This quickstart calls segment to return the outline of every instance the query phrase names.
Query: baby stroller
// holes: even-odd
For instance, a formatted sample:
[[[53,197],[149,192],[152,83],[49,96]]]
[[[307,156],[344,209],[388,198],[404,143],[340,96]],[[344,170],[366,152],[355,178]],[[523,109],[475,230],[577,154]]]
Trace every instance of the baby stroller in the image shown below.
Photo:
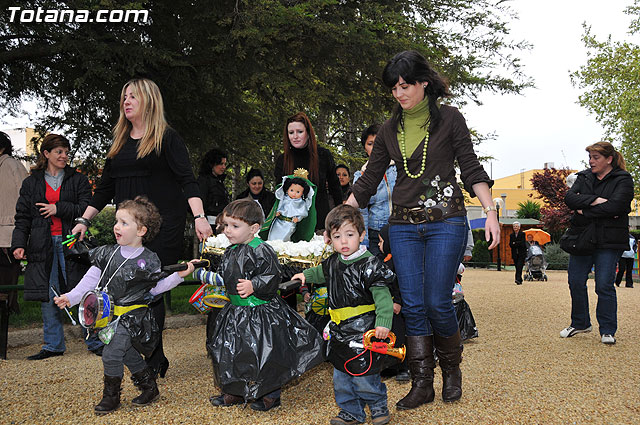
[[[548,281],[547,276],[545,272],[548,264],[545,259],[543,251],[541,247],[535,243],[534,243],[529,246],[525,262],[527,271],[527,273],[524,278],[525,280],[530,281],[536,280],[541,281]]]

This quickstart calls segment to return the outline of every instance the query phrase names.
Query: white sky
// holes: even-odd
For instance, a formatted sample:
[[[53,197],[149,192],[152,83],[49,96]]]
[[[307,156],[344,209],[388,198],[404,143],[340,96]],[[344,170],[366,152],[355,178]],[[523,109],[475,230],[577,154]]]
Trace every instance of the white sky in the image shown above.
[[[520,19],[511,23],[513,40],[528,40],[533,46],[532,50],[518,55],[522,60],[525,74],[533,78],[536,88],[528,89],[521,95],[481,95],[482,106],[468,105],[463,110],[468,125],[484,133],[497,132],[497,139],[485,142],[479,146],[479,153],[494,156],[495,160],[485,166],[487,172],[493,172],[493,179],[519,173],[523,169],[542,168],[545,162],[553,162],[557,169],[566,166],[577,169],[583,169],[582,161],[587,159],[586,146],[599,140],[604,134],[602,128],[588,112],[576,103],[580,92],[572,86],[569,74],[586,63],[586,50],[581,40],[583,33],[582,23],[586,21],[599,41],[605,41],[610,34],[615,42],[633,39],[627,32],[632,17],[623,13],[624,8],[632,4],[632,0],[615,0],[608,2],[597,0],[515,0],[509,3]],[[638,42],[636,35],[633,40]]]
[[[580,92],[571,85],[569,74],[586,63],[586,51],[581,40],[583,33],[582,23],[587,22],[598,39],[603,41],[611,34],[614,41],[630,40],[627,30],[631,18],[623,13],[624,8],[631,4],[633,0],[615,0],[608,2],[601,0],[514,0],[508,3],[518,14],[520,19],[510,23],[513,40],[526,40],[534,46],[531,51],[518,53],[526,74],[534,79],[536,87],[525,90],[522,95],[496,95],[488,94],[480,96],[483,106],[467,105],[463,112],[469,126],[483,133],[497,133],[497,139],[484,142],[479,148],[479,153],[496,157],[493,161],[485,166],[494,179],[518,173],[523,169],[542,168],[545,162],[553,162],[557,168],[566,166],[580,170],[587,155],[583,148],[600,139],[604,132],[594,117],[576,103]],[[24,127],[32,121],[26,116],[15,118],[5,116],[0,119],[0,128]],[[34,117],[37,109],[34,104],[26,103],[22,106]]]

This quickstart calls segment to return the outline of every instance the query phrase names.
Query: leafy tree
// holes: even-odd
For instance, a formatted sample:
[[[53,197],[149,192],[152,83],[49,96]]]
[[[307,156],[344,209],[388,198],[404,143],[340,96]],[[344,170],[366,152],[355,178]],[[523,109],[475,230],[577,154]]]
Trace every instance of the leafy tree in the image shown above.
[[[540,220],[541,214],[540,212],[541,206],[538,202],[527,200],[523,204],[523,202],[518,203],[518,209],[516,212],[516,217],[522,219],[526,218],[530,218]]]
[[[542,173],[538,172],[534,173],[531,179],[532,187],[539,194],[535,197],[542,200],[544,204],[540,210],[541,220],[546,228],[551,232],[554,239],[557,239],[558,235],[565,231],[569,224],[569,220],[571,212],[564,202],[564,197],[568,190],[566,183],[566,178],[571,172],[566,169],[545,169]]]
[[[492,0],[412,0],[401,2],[393,0],[240,0],[149,2],[122,0],[27,0],[20,2],[21,9],[146,9],[149,13],[149,23],[87,23],[61,22],[39,23],[10,22],[10,13],[0,13],[0,109],[17,113],[21,99],[34,98],[40,106],[39,125],[40,130],[61,129],[74,143],[77,155],[85,159],[84,166],[97,172],[110,141],[110,129],[117,119],[119,94],[123,83],[133,76],[149,76],[161,87],[170,124],[184,137],[195,162],[214,145],[227,151],[234,168],[235,185],[248,166],[262,167],[269,185],[275,156],[281,151],[283,119],[301,109],[311,116],[320,140],[346,156],[362,157],[358,138],[363,128],[388,116],[393,100],[379,78],[386,61],[400,50],[415,49],[423,53],[450,82],[458,104],[477,102],[480,92],[518,92],[531,83],[522,75],[516,53],[528,45],[510,40],[506,20],[514,16],[505,2]]]
[[[640,115],[637,110],[640,103],[640,87],[637,82],[640,74],[640,46],[630,42],[615,42],[609,37],[603,41],[598,40],[589,26],[585,25],[582,39],[587,50],[587,63],[571,74],[572,84],[585,91],[579,98],[579,103],[593,114],[606,131],[606,140],[621,143],[621,151],[627,163],[627,168],[636,182],[640,182]],[[625,9],[625,13],[633,17],[629,33],[636,36],[640,30],[640,0],[634,0],[633,5]],[[638,184],[635,193],[639,193]]]

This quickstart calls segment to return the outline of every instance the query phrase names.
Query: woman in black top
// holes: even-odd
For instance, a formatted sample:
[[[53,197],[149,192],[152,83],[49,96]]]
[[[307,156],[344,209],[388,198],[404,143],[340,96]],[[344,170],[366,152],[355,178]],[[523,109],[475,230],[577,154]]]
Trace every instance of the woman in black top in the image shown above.
[[[275,195],[264,187],[264,178],[261,170],[251,168],[245,177],[248,187],[248,188],[237,196],[236,199],[241,199],[245,198],[252,199],[259,203],[266,218],[268,216],[275,202]]]
[[[342,201],[342,193],[338,179],[335,172],[335,163],[332,155],[329,150],[317,146],[315,133],[308,117],[302,111],[287,119],[283,133],[283,145],[284,153],[277,157],[274,175],[276,184],[281,184],[283,176],[292,174],[295,169],[304,167],[309,173],[309,179],[315,184],[318,189],[315,202],[317,214],[317,220],[316,229],[324,229],[324,222],[329,210],[329,193],[333,199],[334,205],[340,205]]]
[[[198,179],[198,183],[205,212],[210,225],[215,227],[215,217],[222,212],[222,211],[230,201],[230,199],[224,183],[226,176],[225,172],[227,167],[227,154],[215,148],[206,153],[201,162]]]
[[[349,168],[344,164],[340,164],[336,166],[336,174],[338,178],[340,185],[342,193],[342,199],[345,201],[350,193],[351,183],[350,185],[351,177]]]
[[[602,344],[616,344],[615,334],[617,329],[617,299],[614,284],[617,262],[623,251],[629,248],[628,231],[630,204],[634,195],[634,184],[631,176],[626,170],[624,158],[609,142],[599,142],[585,148],[589,153],[589,169],[579,172],[575,182],[565,196],[565,202],[569,208],[575,211],[571,219],[571,225],[567,234],[582,234],[584,239],[588,233],[594,246],[570,252],[568,271],[568,279],[571,298],[571,324],[559,333],[564,339],[579,333],[591,332],[592,328],[589,313],[589,303],[586,283],[592,269],[595,269],[595,289],[597,296],[596,314]]]
[[[157,206],[162,217],[162,224],[157,236],[146,244],[147,248],[155,252],[163,264],[173,264],[180,258],[188,204],[195,218],[195,230],[199,239],[204,240],[213,233],[206,219],[197,183],[194,176],[186,147],[181,137],[166,122],[162,97],[159,88],[153,81],[146,79],[133,79],[126,83],[121,91],[119,120],[113,131],[113,143],[108,153],[101,179],[91,201],[72,232],[86,232],[91,220],[110,202],[117,204],[125,200],[134,198],[138,195],[144,195]],[[158,346],[151,357],[145,359],[154,372],[164,377],[169,361],[164,356],[161,338]],[[165,308],[163,297],[151,304],[160,329],[164,327]]]

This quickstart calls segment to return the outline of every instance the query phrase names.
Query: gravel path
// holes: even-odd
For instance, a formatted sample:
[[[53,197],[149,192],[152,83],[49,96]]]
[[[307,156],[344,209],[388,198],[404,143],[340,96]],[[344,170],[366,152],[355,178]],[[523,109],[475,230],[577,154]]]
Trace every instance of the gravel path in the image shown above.
[[[412,411],[396,411],[394,405],[409,389],[409,385],[387,380],[393,424],[631,424],[640,422],[639,344],[640,332],[639,309],[640,289],[618,288],[618,343],[611,347],[600,343],[595,318],[595,297],[592,280],[588,283],[594,332],[564,340],[559,337],[559,331],[569,324],[570,301],[565,272],[548,272],[549,282],[526,282],[521,287],[513,284],[513,271],[502,272],[468,269],[463,280],[465,295],[477,322],[480,337],[465,344],[463,371],[463,399],[447,406],[440,399],[440,373],[436,369],[436,402]],[[68,340],[68,350],[64,356],[40,361],[25,361],[25,357],[38,351],[39,345],[10,348],[8,361],[0,361],[0,424],[72,423],[93,424],[199,424],[203,423],[246,424],[325,424],[338,412],[333,398],[330,367],[326,363],[286,386],[283,392],[283,406],[271,412],[257,413],[246,407],[214,408],[208,401],[209,396],[217,393],[204,346],[205,326],[165,330],[165,350],[172,364],[165,379],[159,379],[161,398],[148,407],[134,408],[129,401],[137,395],[126,371],[123,383],[123,404],[117,412],[101,417],[93,415],[93,407],[100,399],[102,387],[102,365],[99,358],[87,352],[79,339]]]

